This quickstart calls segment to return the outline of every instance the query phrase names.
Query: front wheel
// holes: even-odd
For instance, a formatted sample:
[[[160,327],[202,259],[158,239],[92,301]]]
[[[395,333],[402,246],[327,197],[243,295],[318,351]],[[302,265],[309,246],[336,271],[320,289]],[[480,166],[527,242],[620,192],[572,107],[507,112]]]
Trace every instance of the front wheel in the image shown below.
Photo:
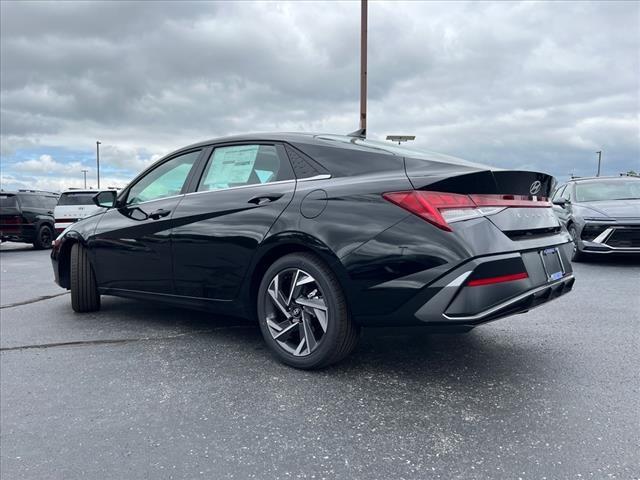
[[[342,289],[335,275],[326,264],[314,255],[306,253],[298,253],[285,256],[276,261],[266,272],[259,286],[257,308],[260,327],[264,338],[271,351],[283,362],[296,368],[307,369],[321,368],[337,362],[345,357],[354,349],[358,339],[359,329],[349,316],[346,300]]]
[[[72,305],[73,311],[80,313],[100,310],[100,296],[98,290],[94,272],[88,257],[87,250],[81,245],[77,243],[72,246],[70,264],[70,285]]]
[[[577,231],[575,225],[571,225],[568,230],[571,237],[573,241],[573,246],[572,261],[577,262],[583,261],[586,255],[580,248],[579,239]]]

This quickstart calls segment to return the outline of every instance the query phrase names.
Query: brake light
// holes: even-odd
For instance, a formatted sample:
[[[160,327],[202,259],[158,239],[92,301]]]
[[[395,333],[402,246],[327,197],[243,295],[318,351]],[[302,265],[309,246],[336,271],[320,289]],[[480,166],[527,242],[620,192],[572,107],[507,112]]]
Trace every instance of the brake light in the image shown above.
[[[450,209],[471,209],[476,206],[467,195],[463,195],[446,193],[412,190],[413,191],[394,192],[384,193],[383,197],[387,200],[405,209],[429,222],[445,231],[452,231],[450,227],[440,211]]]
[[[488,207],[518,207],[533,208],[550,207],[551,204],[546,197],[542,197],[519,195],[498,195],[476,194],[468,195],[474,203],[479,207],[487,206]]]
[[[4,217],[1,221],[1,223],[8,225],[18,225],[23,223],[23,220],[21,216],[7,216],[9,217]]]
[[[552,206],[545,197],[532,197],[520,195],[498,195],[476,194],[467,195],[443,192],[413,190],[409,191],[383,193],[383,198],[405,209],[431,223],[441,229],[447,231],[453,231],[448,223],[493,214],[509,207],[545,208]]]
[[[528,275],[525,271],[520,273],[512,274],[471,280],[466,285],[470,287],[488,285],[507,282],[512,281],[524,279],[528,278]]]

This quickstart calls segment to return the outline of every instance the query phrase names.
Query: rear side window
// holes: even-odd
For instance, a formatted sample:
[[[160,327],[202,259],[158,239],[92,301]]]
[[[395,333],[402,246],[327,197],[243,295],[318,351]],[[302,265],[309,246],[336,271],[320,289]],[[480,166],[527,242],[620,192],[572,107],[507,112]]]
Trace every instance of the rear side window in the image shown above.
[[[241,186],[257,185],[293,179],[293,172],[288,159],[282,157],[274,145],[256,145],[240,145],[215,148],[209,159],[197,190],[202,191],[210,191]]]
[[[200,155],[201,151],[199,150],[175,157],[163,163],[149,172],[135,183],[130,189],[127,196],[127,204],[130,205],[173,196],[180,194],[191,169],[193,165]]]
[[[93,198],[96,193],[77,192],[79,193],[64,193],[61,195],[57,204],[59,206],[84,205],[93,205]]]
[[[18,207],[17,197],[14,195],[0,195],[0,207],[10,208],[14,208]]]
[[[38,195],[20,195],[20,205],[24,208],[52,209],[56,207],[57,201],[57,197]]]

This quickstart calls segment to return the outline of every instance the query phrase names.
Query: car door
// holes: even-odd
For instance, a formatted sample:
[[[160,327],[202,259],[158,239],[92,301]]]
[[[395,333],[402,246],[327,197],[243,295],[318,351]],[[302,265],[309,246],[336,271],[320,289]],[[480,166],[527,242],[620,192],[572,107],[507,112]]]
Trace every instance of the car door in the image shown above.
[[[106,211],[100,220],[89,245],[98,284],[101,288],[107,288],[166,294],[173,293],[170,239],[172,217],[176,208],[183,197],[183,191],[193,167],[202,153],[201,149],[177,155],[158,165],[135,180],[119,198],[116,207]]]
[[[235,298],[256,249],[276,220],[293,198],[296,183],[289,159],[281,145],[265,143],[247,143],[216,146],[206,162],[202,164],[202,172],[193,185],[193,192],[187,194],[176,210],[172,232],[173,268],[176,293],[180,295],[205,299],[227,301]]]

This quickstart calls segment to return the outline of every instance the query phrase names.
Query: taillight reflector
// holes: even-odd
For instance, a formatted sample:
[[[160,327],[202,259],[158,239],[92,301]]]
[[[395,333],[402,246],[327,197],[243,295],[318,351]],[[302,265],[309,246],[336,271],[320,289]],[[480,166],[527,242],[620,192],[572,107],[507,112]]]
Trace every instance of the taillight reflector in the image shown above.
[[[492,277],[470,280],[466,285],[470,287],[477,286],[481,286],[495,284],[524,279],[528,278],[528,275],[525,271],[520,273],[512,274]]]
[[[385,199],[417,215],[441,229],[447,231],[452,231],[443,213],[450,212],[448,216],[449,220],[470,218],[487,214],[486,207],[493,207],[499,210],[509,207],[546,208],[552,206],[545,197],[532,197],[521,195],[498,195],[476,194],[467,195],[443,192],[416,190],[411,191],[389,192],[382,194]]]

